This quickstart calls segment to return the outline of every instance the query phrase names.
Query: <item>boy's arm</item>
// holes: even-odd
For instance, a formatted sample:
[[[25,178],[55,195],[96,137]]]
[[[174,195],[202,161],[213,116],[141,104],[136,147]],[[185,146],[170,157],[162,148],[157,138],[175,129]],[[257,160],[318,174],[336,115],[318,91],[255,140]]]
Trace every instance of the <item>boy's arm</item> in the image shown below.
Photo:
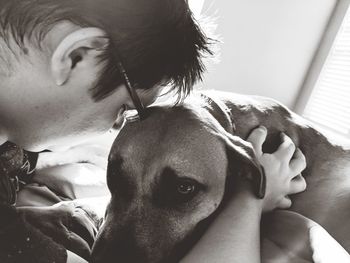
[[[266,195],[263,200],[259,200],[251,193],[249,185],[241,183],[239,189],[228,204],[218,216],[201,239],[182,261],[191,263],[202,262],[222,262],[253,263],[261,261],[260,248],[260,222],[262,211],[270,211],[276,208],[290,208],[291,202],[287,195],[297,193],[305,190],[306,186],[306,182],[300,174],[306,167],[305,157],[298,148],[297,150],[290,138],[282,134],[283,142],[275,153],[271,154],[266,154],[262,152],[262,146],[265,141],[267,134],[266,128],[260,127],[252,132],[248,139],[252,144],[254,148],[256,156],[264,168],[267,178]]]
[[[240,195],[235,197],[230,204],[218,217],[212,224],[208,230],[199,242],[181,262],[183,263],[208,262],[226,262],[251,263],[260,262],[260,221],[262,210],[262,202],[253,196],[249,196],[250,192],[245,195]]]

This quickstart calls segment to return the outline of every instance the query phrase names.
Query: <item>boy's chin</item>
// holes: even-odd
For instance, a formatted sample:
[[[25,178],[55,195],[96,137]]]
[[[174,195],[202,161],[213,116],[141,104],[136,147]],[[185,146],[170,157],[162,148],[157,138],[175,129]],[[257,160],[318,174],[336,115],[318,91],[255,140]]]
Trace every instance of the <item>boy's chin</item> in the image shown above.
[[[54,152],[63,152],[68,150],[71,146],[72,145],[55,145],[51,146],[46,147],[45,151],[46,150],[48,150]]]

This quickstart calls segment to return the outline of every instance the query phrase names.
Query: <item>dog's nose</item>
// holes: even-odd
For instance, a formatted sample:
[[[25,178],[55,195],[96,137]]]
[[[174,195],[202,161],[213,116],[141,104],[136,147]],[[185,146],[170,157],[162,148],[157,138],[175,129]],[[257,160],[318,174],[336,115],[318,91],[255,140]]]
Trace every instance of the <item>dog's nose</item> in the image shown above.
[[[100,250],[96,250],[92,255],[91,263],[124,263],[128,262],[129,263],[133,263],[148,262],[144,254],[142,253],[137,249],[131,248],[133,247],[128,247],[125,245],[115,244],[115,247],[108,244],[105,249]]]
[[[126,262],[131,263],[148,262],[146,253],[141,248],[137,246],[135,239],[131,235],[126,233],[126,235],[116,235],[111,239],[104,235],[100,236],[94,245],[91,258],[91,263],[124,263]]]

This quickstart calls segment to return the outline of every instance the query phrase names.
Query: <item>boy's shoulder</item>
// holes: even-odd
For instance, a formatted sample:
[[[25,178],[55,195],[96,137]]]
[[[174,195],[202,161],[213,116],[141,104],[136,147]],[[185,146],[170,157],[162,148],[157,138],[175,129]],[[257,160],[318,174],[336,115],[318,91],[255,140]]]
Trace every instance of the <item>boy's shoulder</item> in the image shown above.
[[[5,173],[10,174],[14,172],[17,173],[20,171],[25,174],[29,175],[34,172],[38,156],[38,154],[36,153],[25,151],[15,144],[10,142],[6,142],[0,146],[0,174]]]
[[[32,178],[37,160],[38,154],[36,153],[28,152],[22,149],[16,145],[10,142],[6,142],[0,146],[0,203],[14,204],[16,200],[16,196],[21,184],[25,184],[29,182]]]

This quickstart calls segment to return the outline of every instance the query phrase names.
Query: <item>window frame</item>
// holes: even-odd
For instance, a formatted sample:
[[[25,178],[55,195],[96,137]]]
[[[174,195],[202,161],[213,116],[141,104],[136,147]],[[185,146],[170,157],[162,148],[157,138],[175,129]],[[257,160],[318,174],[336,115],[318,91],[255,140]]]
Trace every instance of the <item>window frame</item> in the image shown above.
[[[348,9],[350,6],[350,0],[338,0],[332,13],[332,14],[320,43],[319,47],[310,66],[303,84],[295,103],[294,107],[294,111],[299,114],[302,115],[310,98],[315,87],[327,58],[332,47],[335,39],[338,33]]]

